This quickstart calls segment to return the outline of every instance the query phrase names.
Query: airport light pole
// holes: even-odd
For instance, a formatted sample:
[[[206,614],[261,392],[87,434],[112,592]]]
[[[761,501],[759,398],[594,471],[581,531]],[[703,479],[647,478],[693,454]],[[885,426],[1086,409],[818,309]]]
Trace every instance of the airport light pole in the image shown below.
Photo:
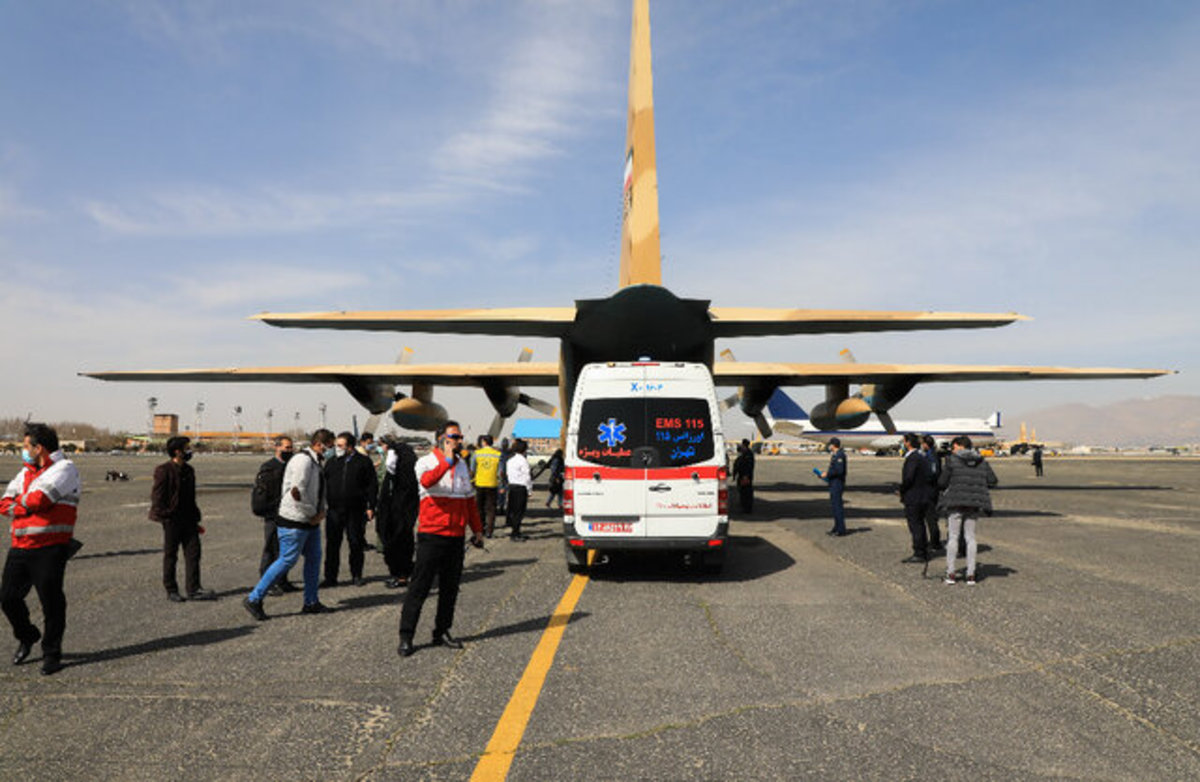
[[[273,409],[269,408],[266,412],[266,418],[267,424],[264,443],[268,450],[270,449],[272,437],[272,431]]]
[[[322,402],[318,406],[320,417],[320,428],[326,428],[326,415],[327,407],[326,403]]]
[[[195,406],[196,424],[195,438],[198,446],[202,439],[202,416],[205,409],[205,403],[202,401],[198,401]]]
[[[154,432],[154,427],[155,411],[158,405],[158,399],[152,395],[147,401],[149,412],[147,435],[147,446],[148,448]]]
[[[235,406],[233,409],[233,418],[234,424],[233,429],[232,446],[235,453],[236,453],[239,447],[241,426],[240,419],[242,412],[242,406]]]
[[[294,415],[294,428],[300,435],[304,434],[300,424],[301,417],[301,413],[297,410]]]

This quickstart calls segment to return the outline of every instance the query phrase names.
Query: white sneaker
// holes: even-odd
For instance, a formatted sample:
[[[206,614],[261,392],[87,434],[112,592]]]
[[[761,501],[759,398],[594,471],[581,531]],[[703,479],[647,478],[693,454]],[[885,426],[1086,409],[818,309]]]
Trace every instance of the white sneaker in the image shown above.
[[[966,575],[966,581],[967,585],[973,585],[977,584],[975,575],[972,573]]]
[[[954,585],[956,582],[956,573],[947,573],[944,578],[944,583],[948,585]]]

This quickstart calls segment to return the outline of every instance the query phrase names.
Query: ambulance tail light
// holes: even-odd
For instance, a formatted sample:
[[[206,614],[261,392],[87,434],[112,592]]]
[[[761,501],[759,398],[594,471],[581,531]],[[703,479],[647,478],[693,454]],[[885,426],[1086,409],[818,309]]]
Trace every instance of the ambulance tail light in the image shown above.
[[[574,469],[567,469],[565,473],[563,489],[562,503],[564,516],[574,516],[574,493],[573,489],[574,483]]]
[[[568,539],[568,545],[573,548],[584,548],[585,546],[583,539],[573,537]]]
[[[724,540],[719,538],[715,538],[708,540],[707,544],[709,548],[721,548],[724,544]]]

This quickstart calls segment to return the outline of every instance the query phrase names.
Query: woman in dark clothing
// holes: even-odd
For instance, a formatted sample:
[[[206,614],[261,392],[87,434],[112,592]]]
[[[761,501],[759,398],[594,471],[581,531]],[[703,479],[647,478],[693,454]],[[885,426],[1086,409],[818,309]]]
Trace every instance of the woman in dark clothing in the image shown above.
[[[381,487],[376,520],[376,531],[383,544],[384,559],[391,577],[384,585],[389,588],[397,588],[406,585],[413,569],[414,543],[414,528],[418,513],[419,504],[418,487],[415,471],[416,455],[412,448],[404,443],[392,442],[389,448],[384,479]]]
[[[549,472],[549,496],[546,502],[546,507],[551,507],[553,500],[557,496],[559,509],[562,509],[565,468],[565,462],[562,449],[557,449],[551,457],[546,467]]]

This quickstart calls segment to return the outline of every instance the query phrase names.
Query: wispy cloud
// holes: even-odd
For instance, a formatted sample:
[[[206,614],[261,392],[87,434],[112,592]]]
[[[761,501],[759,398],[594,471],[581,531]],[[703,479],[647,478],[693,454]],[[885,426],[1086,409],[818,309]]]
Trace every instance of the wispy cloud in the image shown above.
[[[508,48],[505,60],[497,65],[487,108],[475,126],[451,136],[437,153],[438,171],[449,180],[500,189],[519,187],[538,162],[562,153],[558,144],[596,117],[595,98],[609,86],[599,78],[603,47],[589,31],[596,27],[596,14],[564,4],[542,10],[544,17],[526,27],[526,35]]]
[[[443,207],[460,196],[447,190],[350,192],[314,192],[292,191],[276,186],[240,190],[190,185],[142,196],[120,203],[95,199],[85,202],[83,207],[86,214],[101,227],[116,234],[139,236],[217,236],[306,232],[359,224],[415,220],[432,209]]]

